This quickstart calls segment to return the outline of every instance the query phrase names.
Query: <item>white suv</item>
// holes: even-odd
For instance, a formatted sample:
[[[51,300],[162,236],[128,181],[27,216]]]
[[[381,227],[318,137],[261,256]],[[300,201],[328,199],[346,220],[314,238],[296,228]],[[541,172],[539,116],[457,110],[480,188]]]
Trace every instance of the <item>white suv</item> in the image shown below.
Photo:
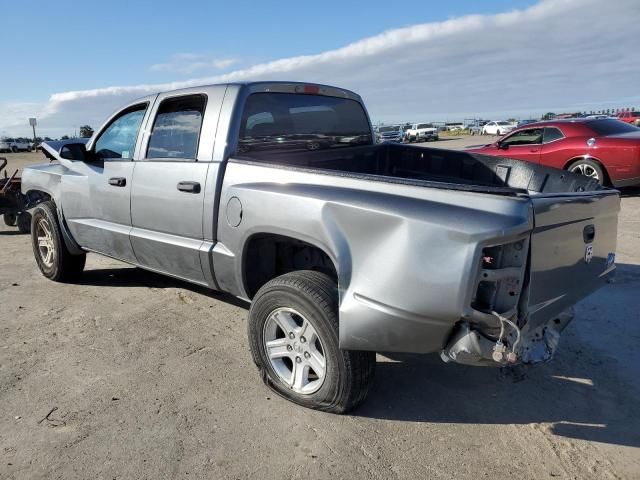
[[[8,152],[29,151],[31,148],[31,144],[27,142],[20,141],[16,139],[10,138],[0,139],[0,152]]]
[[[491,121],[484,125],[482,130],[482,134],[497,135],[503,135],[513,130],[514,126],[508,122],[504,121]]]
[[[436,126],[430,123],[417,123],[411,125],[405,132],[405,140],[409,142],[417,141],[415,142],[434,140],[438,140],[438,130]]]

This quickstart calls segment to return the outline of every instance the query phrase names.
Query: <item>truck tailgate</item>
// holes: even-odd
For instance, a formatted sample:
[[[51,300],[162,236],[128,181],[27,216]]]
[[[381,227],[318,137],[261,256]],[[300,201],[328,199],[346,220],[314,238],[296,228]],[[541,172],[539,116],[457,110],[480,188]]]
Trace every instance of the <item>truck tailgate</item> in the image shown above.
[[[531,238],[530,262],[529,321],[533,328],[553,318],[604,284],[615,270],[615,255],[617,236],[617,217],[620,207],[619,193],[614,190],[602,190],[586,193],[541,195],[531,196],[534,212],[534,228]]]

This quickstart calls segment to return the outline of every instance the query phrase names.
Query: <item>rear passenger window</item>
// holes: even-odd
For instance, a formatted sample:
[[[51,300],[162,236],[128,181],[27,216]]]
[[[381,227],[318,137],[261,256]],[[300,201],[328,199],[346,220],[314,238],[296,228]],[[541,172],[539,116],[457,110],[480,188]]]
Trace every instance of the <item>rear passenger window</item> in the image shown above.
[[[544,131],[544,138],[543,143],[547,143],[563,138],[564,136],[561,131],[557,128],[547,127]]]
[[[159,106],[151,133],[146,158],[163,158],[196,159],[199,139],[206,102],[206,97],[202,95],[192,95],[166,99]]]

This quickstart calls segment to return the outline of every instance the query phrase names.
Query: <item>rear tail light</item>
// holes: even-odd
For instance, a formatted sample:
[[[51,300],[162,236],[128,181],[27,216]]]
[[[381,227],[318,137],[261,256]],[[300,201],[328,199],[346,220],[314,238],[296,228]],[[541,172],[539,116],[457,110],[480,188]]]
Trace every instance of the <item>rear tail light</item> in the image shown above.
[[[297,85],[295,89],[296,93],[313,94],[319,94],[321,90],[319,86],[315,85]]]
[[[523,285],[528,249],[528,239],[524,238],[518,241],[496,246],[485,247],[482,251],[476,284],[475,294],[471,305],[473,309],[486,313],[494,311],[504,315],[513,313],[517,307]]]

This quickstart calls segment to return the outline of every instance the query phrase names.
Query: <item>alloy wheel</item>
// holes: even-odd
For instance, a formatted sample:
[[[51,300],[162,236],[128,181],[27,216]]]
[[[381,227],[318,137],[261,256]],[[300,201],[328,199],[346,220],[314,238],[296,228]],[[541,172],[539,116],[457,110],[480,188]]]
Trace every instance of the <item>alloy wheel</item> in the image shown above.
[[[272,368],[281,380],[295,392],[301,394],[312,394],[320,389],[324,381],[326,373],[326,365],[325,350],[317,331],[311,323],[302,315],[294,309],[282,307],[275,310],[269,315],[265,323],[263,336],[264,350]]]
[[[50,226],[47,220],[41,217],[38,222],[36,228],[36,234],[38,245],[38,251],[41,259],[45,266],[49,268],[53,266],[55,255],[55,246]]]
[[[595,180],[600,181],[599,173],[592,165],[584,163],[579,163],[571,167],[570,171],[573,173],[577,173],[591,178]]]

